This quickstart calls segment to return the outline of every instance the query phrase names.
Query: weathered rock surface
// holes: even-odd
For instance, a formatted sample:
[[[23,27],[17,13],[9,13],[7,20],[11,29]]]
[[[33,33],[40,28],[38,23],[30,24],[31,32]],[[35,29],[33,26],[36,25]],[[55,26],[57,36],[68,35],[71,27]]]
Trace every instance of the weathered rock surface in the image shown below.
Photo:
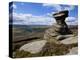
[[[45,31],[44,38],[46,40],[49,42],[55,42],[57,44],[62,44],[66,45],[70,44],[74,44],[78,43],[78,36],[76,35],[75,37],[74,35],[70,29],[69,30],[68,26],[65,21],[65,18],[68,17],[68,11],[63,11],[53,14],[54,19],[55,17],[56,23],[57,24],[52,25],[50,28]],[[78,50],[77,52],[78,49],[73,47],[73,48],[69,50],[71,51],[67,54],[77,54]]]
[[[74,44],[78,43],[78,37],[73,35],[69,28],[68,27],[65,21],[65,18],[68,17],[68,11],[62,11],[60,12],[59,12],[53,15],[56,20],[57,23],[53,25],[48,29],[46,30],[43,38],[45,40],[36,41],[28,43],[22,46],[19,50],[21,51],[22,50],[27,51],[31,53],[36,53],[40,52],[47,42],[55,42],[57,44],[61,43],[60,44],[62,43],[63,45],[68,44]],[[77,47],[74,48],[73,46],[72,50],[71,48],[69,54],[68,52],[69,56],[71,54],[77,54],[77,49],[78,51]],[[53,47],[53,49],[54,49],[54,48]]]
[[[64,39],[61,41],[60,42],[64,44],[69,44],[78,43],[78,37],[76,35],[75,37],[71,37]]]
[[[71,55],[78,54],[78,47],[74,47],[68,51],[70,51],[71,52],[67,53],[67,55]]]
[[[44,40],[39,40],[41,41],[37,41],[31,42],[22,46],[19,50],[21,51],[22,50],[27,51],[31,53],[36,53],[40,52],[46,43],[48,41]]]
[[[59,33],[61,35],[71,34],[71,32],[69,28],[68,27],[68,26],[65,21],[65,18],[68,17],[68,13],[69,13],[66,9],[65,11],[61,11],[54,14],[53,15],[53,16],[56,20],[56,26],[54,26],[58,28],[57,29],[55,32]],[[58,26],[60,27],[57,27]]]
[[[55,38],[58,40],[63,40],[67,38],[74,37],[74,35],[59,35]]]
[[[60,12],[53,14],[54,19],[55,17],[56,23],[57,24],[55,24],[50,28],[47,30],[46,31],[44,35],[44,39],[47,40],[49,40],[53,38],[55,40],[62,40],[68,37],[70,37],[70,35],[68,35],[72,33],[68,27],[65,21],[65,18],[68,17],[68,11],[60,11]]]

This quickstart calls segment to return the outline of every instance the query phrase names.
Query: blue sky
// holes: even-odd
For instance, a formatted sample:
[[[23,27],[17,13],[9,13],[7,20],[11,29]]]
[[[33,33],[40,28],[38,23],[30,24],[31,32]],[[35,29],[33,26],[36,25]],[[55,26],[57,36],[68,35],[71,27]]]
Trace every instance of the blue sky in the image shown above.
[[[40,3],[36,3],[22,2],[14,2],[10,7],[11,10],[13,7],[13,24],[17,24],[28,25],[53,25],[51,24],[55,23],[55,19],[52,17],[52,13],[53,14],[59,11],[65,10],[69,10],[69,16],[66,20],[68,24],[72,24],[70,23],[75,24],[77,24],[78,20],[77,22],[78,18],[78,7],[74,5],[64,5],[54,4]]]

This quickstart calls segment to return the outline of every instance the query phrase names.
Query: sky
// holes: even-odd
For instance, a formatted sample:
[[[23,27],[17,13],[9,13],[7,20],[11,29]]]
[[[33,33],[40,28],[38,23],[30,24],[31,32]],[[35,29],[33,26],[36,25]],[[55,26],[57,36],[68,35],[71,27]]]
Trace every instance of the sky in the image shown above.
[[[72,24],[73,25],[77,25],[78,23],[78,6],[74,5],[66,5],[56,4],[52,4],[48,3],[50,4],[46,3],[37,3],[23,2],[13,2],[13,3],[9,5],[9,11],[10,13],[9,15],[10,19],[12,14],[13,17],[14,18],[9,20],[13,20],[13,24],[24,25],[53,25],[55,22],[56,24],[55,20],[52,15],[53,14],[60,11],[67,10],[69,11],[69,17],[66,18],[66,21],[68,25]],[[11,11],[12,9],[12,13]]]

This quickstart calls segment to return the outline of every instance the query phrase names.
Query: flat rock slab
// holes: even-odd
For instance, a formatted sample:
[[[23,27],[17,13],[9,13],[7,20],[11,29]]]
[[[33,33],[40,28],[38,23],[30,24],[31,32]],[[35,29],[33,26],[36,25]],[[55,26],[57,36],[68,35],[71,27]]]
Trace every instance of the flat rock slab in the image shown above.
[[[67,55],[79,54],[78,53],[78,47],[73,47],[75,48],[70,49],[70,51]]]
[[[75,37],[70,37],[65,39],[61,41],[60,42],[64,44],[69,44],[78,43],[78,37],[77,36]]]
[[[74,35],[60,35],[55,38],[58,40],[62,40],[67,38],[74,37]]]
[[[21,51],[22,50],[27,51],[31,53],[36,53],[40,52],[46,43],[48,41],[44,40],[39,40],[41,41],[36,41],[28,43],[22,46],[19,50]]]

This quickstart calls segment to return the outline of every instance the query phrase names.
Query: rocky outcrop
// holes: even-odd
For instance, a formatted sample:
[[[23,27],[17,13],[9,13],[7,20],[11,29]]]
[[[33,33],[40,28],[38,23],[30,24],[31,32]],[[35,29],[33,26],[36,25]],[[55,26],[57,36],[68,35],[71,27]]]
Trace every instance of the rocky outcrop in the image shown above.
[[[78,39],[78,37],[73,35],[73,34],[69,28],[68,27],[68,26],[65,21],[65,18],[68,17],[68,11],[61,11],[52,15],[54,16],[54,17],[56,21],[56,24],[52,25],[49,29],[46,30],[44,35],[43,40],[36,41],[28,43],[20,47],[22,48],[18,49],[21,51],[22,50],[27,51],[34,54],[34,53],[38,53],[39,52],[43,49],[44,49],[44,47],[46,43],[48,43],[52,42],[50,43],[54,42],[53,45],[49,44],[46,48],[45,51],[49,50],[49,46],[50,47],[52,52],[53,50],[51,49],[55,49],[55,51],[58,50],[56,51],[61,50],[62,50],[66,52],[65,49],[69,50],[69,53],[67,54],[76,54],[77,52],[77,48],[67,49],[66,45],[74,44],[78,43],[77,37]],[[61,45],[61,48],[58,48],[58,45],[60,47]],[[62,52],[60,53],[65,53],[63,52]],[[54,44],[54,48],[53,46]]]
[[[78,36],[76,35],[75,37],[74,35],[70,29],[69,30],[68,26],[65,21],[65,18],[68,17],[68,11],[60,11],[60,12],[53,14],[54,19],[55,17],[56,23],[57,24],[53,24],[50,28],[45,31],[44,38],[46,40],[49,42],[52,42],[50,43],[55,42],[57,44],[62,44],[67,45],[74,44],[78,44]],[[77,52],[78,48],[77,50],[77,45],[76,48],[74,47],[71,49],[70,49],[68,54],[70,55],[71,54],[77,54],[78,50]]]
[[[37,41],[31,42],[22,46],[19,50],[21,51],[22,50],[27,51],[31,53],[36,53],[40,52],[46,43],[48,41],[44,40],[39,40],[41,41]]]
[[[78,36],[72,36],[74,37],[69,37],[64,39],[61,41],[59,41],[63,44],[71,44],[78,43]]]
[[[72,32],[70,30],[67,25],[65,21],[65,18],[68,17],[68,11],[60,11],[60,12],[53,14],[54,19],[55,17],[56,23],[57,24],[55,24],[50,28],[47,30],[46,31],[44,35],[44,39],[47,40],[49,40],[53,38],[55,40],[62,40],[66,38],[71,37]]]

